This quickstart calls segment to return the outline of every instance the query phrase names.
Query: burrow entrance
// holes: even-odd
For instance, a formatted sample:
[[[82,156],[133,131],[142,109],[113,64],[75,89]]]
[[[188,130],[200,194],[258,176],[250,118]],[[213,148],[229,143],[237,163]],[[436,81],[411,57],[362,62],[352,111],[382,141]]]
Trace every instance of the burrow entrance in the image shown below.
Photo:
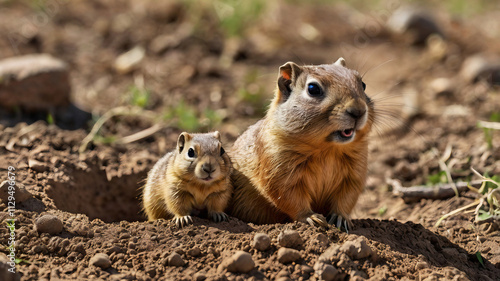
[[[46,191],[47,196],[52,199],[57,209],[73,213],[80,213],[85,214],[91,219],[98,218],[105,222],[115,222],[124,220],[129,221],[142,221],[147,219],[141,211],[141,192],[140,188],[146,179],[148,169],[143,167],[137,171],[112,177],[109,181],[105,171],[96,166],[83,170],[75,167],[71,167],[65,170],[63,175],[50,179]]]

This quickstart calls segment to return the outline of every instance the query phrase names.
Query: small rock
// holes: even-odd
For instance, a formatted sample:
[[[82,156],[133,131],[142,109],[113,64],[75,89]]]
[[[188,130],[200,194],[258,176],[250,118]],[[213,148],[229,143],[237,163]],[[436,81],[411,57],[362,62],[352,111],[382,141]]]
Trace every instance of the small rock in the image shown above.
[[[14,195],[16,204],[17,203],[21,203],[31,198],[32,194],[27,190],[23,184],[16,182],[15,181],[14,190],[15,194]],[[9,181],[3,181],[0,185],[0,200],[7,202],[10,195],[8,192],[9,192],[9,187],[11,186]]]
[[[167,261],[169,266],[180,267],[184,266],[185,264],[184,260],[182,258],[178,253],[174,252],[167,257]]]
[[[280,233],[278,237],[278,242],[280,246],[290,248],[295,248],[300,247],[303,243],[302,239],[300,236],[299,232],[295,230],[284,230],[286,231]]]
[[[54,215],[49,214],[39,217],[35,222],[35,229],[40,233],[48,233],[52,235],[60,233],[63,229],[63,224],[61,220],[56,216]]]
[[[329,281],[334,280],[338,273],[338,271],[334,266],[320,262],[317,262],[314,266],[314,270],[316,274],[319,278],[321,280]]]
[[[204,272],[199,272],[197,273],[193,276],[194,281],[195,280],[196,281],[202,281],[206,280],[207,276],[206,278],[206,273]]]
[[[267,234],[263,233],[256,233],[253,240],[253,247],[258,250],[260,251],[264,251],[268,250],[271,244],[271,242],[270,238]]]
[[[489,82],[493,84],[500,84],[500,57],[495,56],[491,55],[482,54],[478,54],[470,57],[466,58],[462,65],[460,72],[460,76],[466,81],[472,83],[482,80]]]
[[[427,11],[411,6],[403,6],[395,11],[389,19],[386,24],[389,30],[398,35],[406,36],[410,44],[422,44],[432,34],[437,34],[443,36],[441,31],[431,14]]]
[[[302,265],[301,267],[301,271],[306,274],[310,274],[314,272],[314,269],[308,265]]]
[[[187,254],[193,257],[198,257],[201,253],[201,249],[200,251],[199,247],[196,246],[186,252],[189,253]]]
[[[68,67],[66,63],[47,54],[33,54],[23,56],[8,58],[0,61],[0,105],[5,108],[10,109],[17,107],[23,108],[28,111],[47,110],[56,107],[68,106],[70,103],[70,95],[71,89],[70,84]]]
[[[110,267],[111,266],[111,262],[110,258],[107,254],[101,253],[97,253],[90,259],[89,264],[92,265],[99,267],[102,269],[106,269]]]
[[[144,58],[145,56],[145,50],[143,47],[137,46],[132,49],[118,56],[114,63],[114,67],[117,72],[121,74],[125,74],[129,73],[135,69]]]
[[[433,80],[429,83],[429,88],[434,96],[449,96],[453,94],[455,86],[455,84],[451,79],[445,78],[437,78]]]
[[[255,265],[251,255],[249,253],[242,251],[238,251],[232,256],[222,261],[218,268],[219,273],[225,269],[230,272],[239,273],[246,273],[254,269]]]
[[[427,268],[429,268],[429,266],[427,262],[424,262],[420,261],[419,263],[418,261],[415,267],[415,268],[417,271],[420,270]]]
[[[279,262],[285,264],[289,263],[294,262],[301,258],[301,255],[299,251],[294,249],[288,248],[284,248],[284,247],[279,249],[277,254]]]
[[[361,259],[366,258],[372,255],[372,251],[371,249],[366,242],[366,238],[362,237],[358,237],[356,240],[352,241],[347,241],[340,247],[340,251],[345,253],[350,257],[353,259]]]
[[[40,172],[40,173],[45,171],[49,170],[49,168],[45,163],[38,161],[34,159],[30,159],[29,158],[28,163],[29,168],[33,170],[33,171]]]

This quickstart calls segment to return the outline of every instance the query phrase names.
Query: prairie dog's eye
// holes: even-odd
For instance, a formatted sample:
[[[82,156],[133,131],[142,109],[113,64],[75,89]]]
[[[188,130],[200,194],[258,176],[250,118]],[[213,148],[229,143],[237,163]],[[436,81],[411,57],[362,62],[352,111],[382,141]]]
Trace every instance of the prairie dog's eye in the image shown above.
[[[319,97],[323,95],[322,89],[321,88],[318,84],[314,83],[309,83],[307,87],[308,93],[311,97]]]
[[[362,83],[363,90],[366,90],[366,84],[364,82],[360,82]]]
[[[225,154],[225,151],[223,147],[221,147],[220,152],[220,156],[221,156]]]
[[[195,157],[195,152],[193,148],[189,148],[188,153],[188,157],[193,158]]]

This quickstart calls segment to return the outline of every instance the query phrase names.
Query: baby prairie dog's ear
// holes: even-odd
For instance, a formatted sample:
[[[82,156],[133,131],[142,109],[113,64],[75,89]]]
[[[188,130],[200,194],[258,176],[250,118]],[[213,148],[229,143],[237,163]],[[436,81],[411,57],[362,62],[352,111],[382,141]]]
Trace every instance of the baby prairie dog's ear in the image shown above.
[[[293,62],[288,62],[279,68],[280,75],[278,79],[278,102],[286,101],[290,95],[292,89],[295,85],[297,78],[303,71],[300,66]]]
[[[346,66],[346,62],[344,58],[342,57],[341,57],[333,64],[345,67]]]
[[[190,141],[192,138],[192,137],[189,133],[185,132],[184,132],[179,135],[177,143],[177,149],[180,154],[183,150],[185,146],[186,142]]]
[[[220,137],[220,133],[217,131],[216,130],[213,134],[213,136],[219,140],[220,141],[221,140]]]

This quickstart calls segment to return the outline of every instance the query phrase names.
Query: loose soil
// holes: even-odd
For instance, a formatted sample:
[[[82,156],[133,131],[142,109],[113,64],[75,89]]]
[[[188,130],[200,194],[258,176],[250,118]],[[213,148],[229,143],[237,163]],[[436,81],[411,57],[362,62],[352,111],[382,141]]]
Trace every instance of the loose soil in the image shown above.
[[[160,157],[175,146],[177,136],[183,129],[178,123],[167,126],[150,136],[128,144],[93,141],[82,155],[77,151],[91,126],[69,131],[45,122],[46,115],[23,113],[3,115],[0,139],[0,181],[6,180],[9,165],[16,168],[16,182],[32,194],[16,205],[16,257],[23,260],[16,266],[20,280],[318,280],[313,267],[327,249],[363,237],[373,253],[368,257],[358,258],[338,252],[327,261],[338,269],[337,280],[399,280],[500,280],[500,230],[498,222],[476,224],[472,213],[462,213],[444,220],[439,227],[433,227],[440,216],[474,201],[478,195],[470,191],[446,200],[423,200],[408,204],[391,193],[386,178],[400,180],[404,186],[422,185],[440,172],[439,159],[449,145],[452,151],[447,163],[455,180],[474,179],[470,167],[488,175],[500,174],[500,137],[495,131],[489,147],[482,129],[477,127],[477,120],[487,120],[500,109],[500,89],[485,82],[474,83],[460,78],[461,62],[474,53],[499,53],[498,25],[487,25],[500,15],[498,10],[487,11],[466,21],[436,10],[436,18],[446,34],[446,40],[419,46],[409,46],[404,38],[390,35],[381,23],[397,7],[381,5],[378,13],[359,10],[343,5],[308,5],[279,1],[269,7],[260,20],[249,24],[230,57],[233,61],[229,68],[220,65],[220,57],[226,54],[224,32],[211,6],[196,7],[173,1],[47,1],[45,6],[35,7],[28,1],[2,1],[0,5],[0,58],[29,53],[48,53],[70,63],[73,104],[98,116],[115,107],[130,104],[130,87],[146,87],[150,93],[146,109],[161,116],[182,104],[203,118],[208,108],[219,115],[223,122],[199,123],[198,130],[220,130],[227,147],[251,124],[263,116],[266,104],[272,95],[279,66],[290,60],[306,64],[329,63],[343,55],[349,66],[363,74],[368,94],[374,98],[379,109],[379,116],[370,147],[369,176],[366,188],[353,214],[353,228],[348,234],[337,229],[318,229],[302,223],[252,225],[231,217],[228,222],[218,223],[194,217],[194,224],[180,229],[168,220],[146,222],[140,206],[140,187],[148,171]],[[99,132],[102,140],[107,136],[123,137],[146,129],[155,123],[149,118],[141,115],[111,118]],[[302,257],[293,263],[283,264],[278,261],[278,235],[285,230],[297,230],[305,242],[297,247]],[[118,74],[112,66],[116,57],[137,45],[146,48],[145,59],[130,74]],[[228,272],[218,265],[239,250],[251,253],[256,268],[247,273]],[[34,220],[45,214],[54,214],[63,221],[63,231],[58,234],[37,233]],[[266,233],[271,239],[271,247],[265,251],[255,249],[252,243],[255,233]],[[452,91],[436,92],[430,85],[435,78],[449,78],[453,83]],[[96,253],[109,254],[111,267],[104,269],[88,263]],[[184,267],[169,266],[168,255],[177,252],[185,262]],[[0,201],[2,226],[9,219],[6,201]],[[8,245],[8,228],[0,226],[0,244]],[[164,43],[157,37],[171,35],[170,43]]]

